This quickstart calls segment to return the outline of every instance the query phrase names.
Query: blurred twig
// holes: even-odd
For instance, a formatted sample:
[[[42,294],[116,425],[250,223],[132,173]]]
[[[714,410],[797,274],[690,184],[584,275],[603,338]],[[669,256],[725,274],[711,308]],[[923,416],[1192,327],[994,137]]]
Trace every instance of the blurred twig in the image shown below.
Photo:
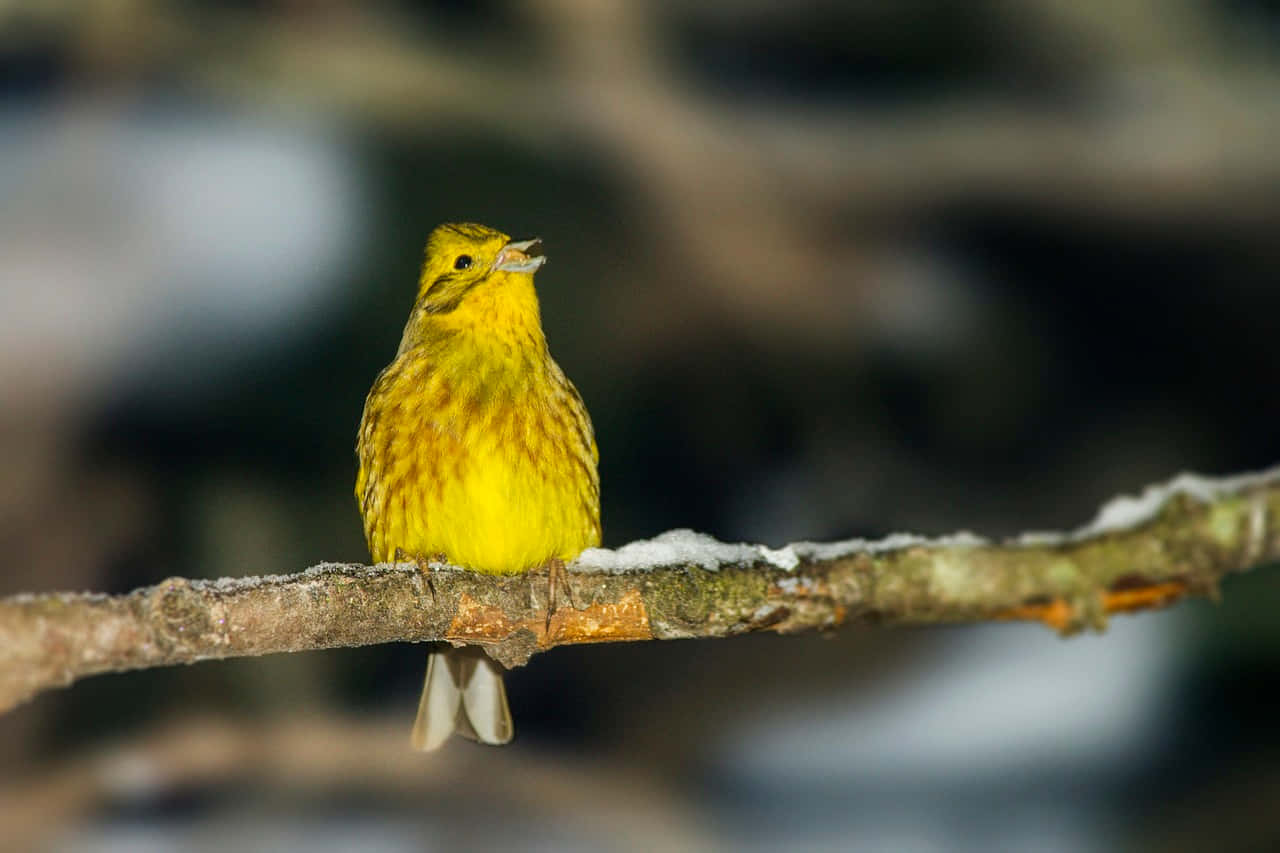
[[[683,19],[733,17],[746,29],[769,30],[777,17],[822,20],[823,5],[740,9],[737,4],[632,4],[614,0],[529,0],[508,10],[514,19],[492,32],[452,39],[426,22],[410,27],[384,7],[332,3],[327,14],[293,15],[283,3],[270,15],[214,5],[176,5],[138,0],[131,14],[82,15],[74,3],[50,15],[93,68],[126,77],[157,67],[192,89],[236,103],[295,110],[299,105],[373,129],[425,134],[478,131],[564,158],[585,151],[610,159],[656,233],[632,238],[667,255],[654,260],[677,272],[684,315],[701,310],[686,288],[715,289],[715,317],[756,317],[772,331],[847,341],[853,311],[831,311],[832,300],[855,302],[877,275],[872,237],[852,235],[860,216],[880,223],[970,196],[1147,221],[1176,217],[1219,224],[1225,219],[1269,228],[1280,164],[1273,141],[1280,132],[1274,65],[1211,35],[1222,30],[1211,5],[1147,0],[1119,15],[1108,4],[1049,1],[988,11],[994,29],[1016,31],[1067,66],[1077,96],[1035,106],[979,88],[899,112],[766,99],[734,98],[698,82],[669,41]],[[658,339],[673,325],[665,321],[644,333]]]
[[[1214,594],[1226,574],[1280,558],[1280,471],[1279,467],[1263,474],[1219,480],[1184,479],[1108,505],[1093,524],[1073,534],[1035,534],[997,545],[969,536],[937,540],[898,536],[878,543],[854,542],[828,546],[798,545],[777,551],[746,545],[708,557],[696,548],[672,558],[653,546],[625,551],[639,563],[623,571],[601,569],[622,555],[603,551],[574,565],[569,593],[547,620],[547,575],[496,577],[443,566],[323,564],[296,575],[202,581],[176,578],[120,596],[59,593],[17,596],[0,601],[0,709],[11,707],[50,687],[67,685],[86,675],[231,657],[402,641],[438,641],[479,645],[507,666],[521,665],[539,651],[568,644],[725,636],[763,629],[782,633],[831,628],[852,620],[911,624],[1033,618],[1064,632],[1105,624],[1106,614],[1165,605],[1189,594]],[[721,563],[714,572],[698,566],[709,558]]]
[[[448,747],[426,758],[405,748],[401,723],[372,717],[291,716],[287,719],[230,719],[206,716],[178,719],[13,780],[0,783],[0,845],[7,849],[33,849],[36,843],[75,829],[76,820],[112,803],[146,801],[179,791],[234,783],[306,793],[358,790],[393,809],[402,808],[421,817],[438,839],[454,821],[476,823],[515,809],[563,821],[568,829],[594,839],[602,850],[714,850],[671,780],[648,779],[631,766],[624,773],[612,772],[606,764],[514,750],[488,751],[483,758],[484,772],[478,774],[476,757]]]

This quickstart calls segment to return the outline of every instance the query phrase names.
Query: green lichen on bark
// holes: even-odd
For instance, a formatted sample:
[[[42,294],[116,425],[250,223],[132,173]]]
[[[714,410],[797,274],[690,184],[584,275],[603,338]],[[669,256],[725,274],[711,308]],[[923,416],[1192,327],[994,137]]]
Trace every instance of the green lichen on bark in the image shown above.
[[[645,580],[642,593],[654,636],[658,639],[675,639],[692,637],[721,636],[742,632],[750,622],[751,614],[766,601],[769,582],[776,569],[757,565],[725,567],[712,572],[693,565],[664,567]]]

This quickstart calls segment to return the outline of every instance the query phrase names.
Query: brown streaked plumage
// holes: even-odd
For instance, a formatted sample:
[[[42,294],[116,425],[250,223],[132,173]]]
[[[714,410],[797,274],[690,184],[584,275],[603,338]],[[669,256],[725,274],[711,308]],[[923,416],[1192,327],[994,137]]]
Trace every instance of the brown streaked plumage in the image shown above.
[[[381,372],[367,398],[357,443],[359,463],[356,490],[371,554],[379,562],[408,557],[424,561],[441,555],[456,564],[483,573],[515,574],[567,560],[600,542],[598,454],[590,420],[580,395],[548,353],[532,276],[545,260],[531,253],[536,241],[513,243],[506,235],[481,225],[461,223],[438,226],[429,238],[417,296],[394,361]],[[489,658],[468,653],[431,660],[413,740],[420,749],[436,747],[455,727],[485,742],[505,742],[512,732],[498,667]]]

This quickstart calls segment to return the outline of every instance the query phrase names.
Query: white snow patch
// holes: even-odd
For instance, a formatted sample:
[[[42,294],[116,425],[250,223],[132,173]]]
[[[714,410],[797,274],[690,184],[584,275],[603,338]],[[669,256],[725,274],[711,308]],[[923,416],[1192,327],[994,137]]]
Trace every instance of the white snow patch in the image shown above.
[[[596,548],[585,550],[571,566],[578,571],[622,572],[648,570],[661,566],[681,564],[697,566],[710,571],[718,570],[724,564],[738,563],[747,564],[761,562],[789,571],[799,565],[800,558],[792,546],[774,549],[761,545],[722,542],[708,535],[687,529],[677,529],[661,534],[653,539],[635,541],[615,550]]]
[[[1185,495],[1201,503],[1207,503],[1224,496],[1235,494],[1249,488],[1268,484],[1280,480],[1280,465],[1262,471],[1216,478],[1190,473],[1183,473],[1166,482],[1147,486],[1139,496],[1121,495],[1104,504],[1091,522],[1073,531],[1066,533],[1043,531],[1027,532],[1012,540],[1011,545],[1038,546],[1063,544],[1121,531],[1129,530],[1153,520],[1164,506],[1177,495]]]
[[[894,533],[878,540],[856,538],[829,543],[803,542],[795,543],[791,546],[800,558],[817,561],[832,560],[858,553],[877,554],[914,547],[976,547],[990,544],[988,540],[967,531],[960,531],[953,534],[933,538],[907,533]]]
[[[322,563],[304,570],[296,575],[282,575],[274,574],[257,576],[225,577],[214,579],[196,579],[189,581],[192,589],[227,594],[247,591],[265,586],[289,584],[296,581],[299,577],[309,580],[316,580],[332,574],[341,574],[351,577],[368,577],[380,574],[389,569],[410,574],[417,573],[417,565],[412,563],[388,564],[380,564],[376,566],[367,566],[339,563]],[[433,567],[442,567],[443,564],[431,563]]]
[[[286,576],[280,575],[225,577],[207,580],[201,579],[190,580],[191,589],[202,591],[208,590],[219,593],[233,593],[256,588],[268,583],[278,583],[286,580]]]
[[[794,569],[800,562],[799,557],[796,553],[794,547],[789,545],[777,550],[762,545],[759,546],[761,553],[768,562],[787,571]]]
[[[572,566],[577,571],[623,572],[648,570],[671,565],[694,565],[713,571],[726,564],[765,562],[790,572],[803,562],[823,562],[859,554],[875,555],[909,548],[972,548],[993,544],[987,539],[965,530],[936,538],[897,532],[878,540],[858,538],[826,543],[800,541],[776,549],[748,543],[725,543],[707,535],[684,528],[663,533],[653,539],[636,541],[615,550],[592,548],[584,552]],[[1007,542],[1016,546],[1039,546],[1064,544],[1138,526],[1151,520],[1169,499],[1180,493],[1202,502],[1280,480],[1280,465],[1261,472],[1217,478],[1184,473],[1163,484],[1148,486],[1139,497],[1119,496],[1105,504],[1092,522],[1071,532],[1038,531],[1025,533]]]
[[[585,550],[571,566],[576,571],[628,572],[649,570],[668,565],[695,565],[712,572],[727,564],[748,564],[762,561],[787,571],[795,569],[803,560],[818,561],[834,559],[856,553],[878,553],[910,547],[969,547],[988,544],[987,540],[967,532],[932,539],[908,534],[893,534],[881,540],[854,539],[831,543],[799,542],[776,549],[750,543],[725,543],[705,534],[686,529],[678,529],[663,533],[653,539],[635,541],[615,550],[596,548]]]

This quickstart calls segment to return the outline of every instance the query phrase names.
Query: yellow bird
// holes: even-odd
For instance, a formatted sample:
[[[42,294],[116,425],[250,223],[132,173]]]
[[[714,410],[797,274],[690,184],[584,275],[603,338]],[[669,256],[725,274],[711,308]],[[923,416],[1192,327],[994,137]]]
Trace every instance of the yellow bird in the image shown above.
[[[379,374],[367,398],[357,441],[359,468],[355,491],[373,561],[445,559],[482,574],[516,574],[542,567],[553,568],[600,543],[598,453],[591,422],[578,392],[549,354],[532,277],[545,261],[539,240],[514,241],[499,231],[475,223],[440,224],[428,237],[417,295],[394,360]],[[514,734],[499,665],[478,651],[451,649],[429,654],[426,680],[412,737],[415,749],[435,749],[456,730],[483,743],[506,743]]]

